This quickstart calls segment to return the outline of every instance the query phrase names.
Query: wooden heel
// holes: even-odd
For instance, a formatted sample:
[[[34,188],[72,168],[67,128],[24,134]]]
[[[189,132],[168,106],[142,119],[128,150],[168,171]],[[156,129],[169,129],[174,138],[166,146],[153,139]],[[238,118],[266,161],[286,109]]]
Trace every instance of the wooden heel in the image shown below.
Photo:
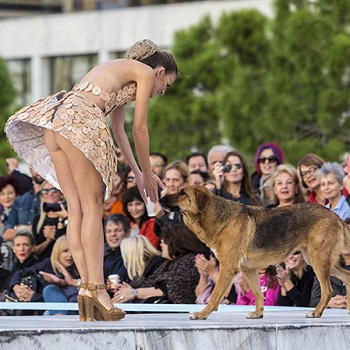
[[[77,299],[79,314],[79,320],[82,321],[86,321],[86,317],[85,304],[84,296],[78,294]],[[87,283],[81,283],[81,284],[78,288],[78,290],[82,288],[83,289],[87,289]]]

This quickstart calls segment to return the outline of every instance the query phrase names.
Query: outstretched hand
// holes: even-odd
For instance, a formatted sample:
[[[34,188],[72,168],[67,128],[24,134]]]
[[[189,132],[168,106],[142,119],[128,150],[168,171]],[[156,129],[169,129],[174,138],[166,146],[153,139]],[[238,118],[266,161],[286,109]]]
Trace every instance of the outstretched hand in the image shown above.
[[[147,203],[148,199],[148,197],[150,201],[154,203],[158,202],[159,198],[158,193],[158,187],[161,187],[161,189],[164,189],[164,185],[157,175],[152,172],[148,175],[143,174],[142,179],[139,180],[141,181],[137,181],[139,191],[145,203]]]

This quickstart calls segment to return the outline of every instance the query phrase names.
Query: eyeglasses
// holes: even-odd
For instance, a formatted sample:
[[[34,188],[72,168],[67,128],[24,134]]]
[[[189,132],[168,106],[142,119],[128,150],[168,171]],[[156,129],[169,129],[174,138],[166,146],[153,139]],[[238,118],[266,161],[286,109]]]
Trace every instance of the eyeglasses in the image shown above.
[[[300,173],[301,177],[306,177],[304,176],[310,175],[310,176],[314,174],[314,172],[319,168],[315,166],[314,167],[310,167],[307,171],[304,171]]]
[[[275,163],[279,160],[274,156],[270,156],[268,157],[259,157],[258,160],[259,165],[261,163],[266,163],[267,160],[267,163]]]
[[[48,193],[54,194],[59,192],[59,190],[55,188],[50,188],[52,189],[45,189],[41,190],[41,194],[45,195],[50,194]]]
[[[151,165],[153,166],[151,167],[163,167],[166,165],[164,164],[160,164],[156,163]]]
[[[131,182],[135,181],[136,177],[132,176],[128,176],[126,179],[126,182],[130,183]]]

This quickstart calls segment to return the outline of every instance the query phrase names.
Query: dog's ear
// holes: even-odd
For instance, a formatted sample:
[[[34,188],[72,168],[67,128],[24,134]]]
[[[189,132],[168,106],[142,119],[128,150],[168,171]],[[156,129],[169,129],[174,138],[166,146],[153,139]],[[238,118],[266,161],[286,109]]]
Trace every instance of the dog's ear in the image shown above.
[[[209,203],[210,199],[207,192],[205,188],[197,187],[199,188],[195,188],[195,193],[197,204],[199,214],[200,213],[204,211]]]

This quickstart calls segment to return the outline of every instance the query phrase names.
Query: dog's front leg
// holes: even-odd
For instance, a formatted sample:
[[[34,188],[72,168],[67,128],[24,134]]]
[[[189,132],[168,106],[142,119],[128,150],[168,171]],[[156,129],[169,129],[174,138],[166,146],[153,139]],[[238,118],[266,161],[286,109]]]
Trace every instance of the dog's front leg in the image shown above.
[[[247,317],[249,319],[256,319],[261,318],[263,317],[264,305],[264,297],[261,290],[258,274],[256,270],[246,270],[242,269],[242,272],[247,281],[249,287],[254,297],[256,306],[255,311],[248,314]]]
[[[213,291],[209,301],[206,307],[202,311],[189,314],[189,318],[193,320],[203,320],[207,318],[212,312],[217,310],[218,306],[234,277],[238,272],[238,270],[232,270],[232,267],[226,268],[221,266],[218,280]]]

